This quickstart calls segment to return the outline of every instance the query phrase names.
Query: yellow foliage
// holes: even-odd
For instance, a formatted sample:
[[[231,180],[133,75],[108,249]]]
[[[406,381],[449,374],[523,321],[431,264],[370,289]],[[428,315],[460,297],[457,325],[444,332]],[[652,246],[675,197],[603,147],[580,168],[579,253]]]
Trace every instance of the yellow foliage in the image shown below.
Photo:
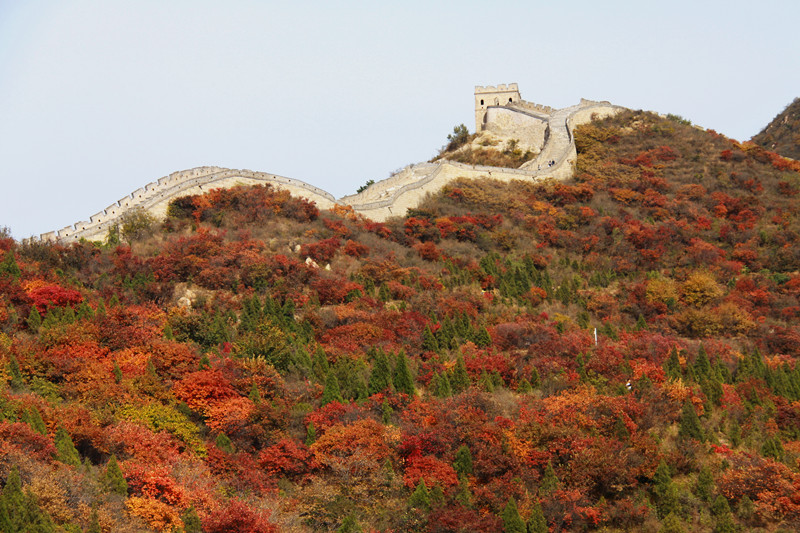
[[[191,449],[200,456],[205,456],[207,452],[200,437],[198,428],[182,413],[174,407],[153,403],[140,406],[129,405],[122,408],[119,414],[126,419],[144,422],[153,431],[166,431],[182,441]]]
[[[167,504],[155,499],[132,496],[128,500],[126,504],[129,512],[133,515],[141,518],[149,524],[149,526],[158,531],[169,532],[183,527],[183,523],[177,511],[172,507]]]
[[[698,307],[705,305],[718,298],[723,294],[723,290],[712,274],[706,271],[699,271],[690,275],[688,279],[683,284],[681,288],[683,299],[686,304]]]
[[[646,297],[649,302],[659,302],[666,303],[671,300],[676,302],[678,298],[677,284],[670,278],[659,277],[648,281],[646,289]]]

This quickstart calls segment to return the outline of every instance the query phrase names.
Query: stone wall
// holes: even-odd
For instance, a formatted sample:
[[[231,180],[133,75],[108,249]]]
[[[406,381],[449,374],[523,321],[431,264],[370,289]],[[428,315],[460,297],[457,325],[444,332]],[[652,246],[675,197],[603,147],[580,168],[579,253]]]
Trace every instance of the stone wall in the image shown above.
[[[582,100],[578,105],[555,111],[520,100],[513,105],[495,108],[488,107],[491,119],[490,126],[514,138],[526,137],[535,142],[548,131],[547,140],[538,156],[518,169],[466,165],[448,161],[409,165],[386,179],[373,184],[360,193],[343,197],[337,201],[330,193],[302,181],[273,174],[216,167],[200,167],[170,174],[137,190],[89,218],[60,230],[41,234],[40,239],[48,241],[103,240],[111,226],[118,223],[121,216],[132,207],[141,208],[160,218],[165,218],[169,202],[176,197],[206,192],[211,189],[253,184],[267,183],[314,202],[320,209],[329,209],[336,204],[349,205],[357,212],[379,222],[393,216],[402,216],[410,208],[417,206],[427,194],[436,192],[455,178],[489,178],[507,181],[518,179],[567,179],[572,176],[576,153],[572,129],[595,118],[619,112],[622,108],[607,103]],[[475,87],[487,91],[479,94],[493,94],[497,92],[518,91],[514,83],[509,86]]]

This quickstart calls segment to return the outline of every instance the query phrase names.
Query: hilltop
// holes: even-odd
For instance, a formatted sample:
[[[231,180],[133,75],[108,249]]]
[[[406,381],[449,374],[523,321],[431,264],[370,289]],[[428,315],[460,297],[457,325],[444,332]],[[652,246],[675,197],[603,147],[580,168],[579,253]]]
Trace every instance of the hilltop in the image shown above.
[[[796,98],[759,133],[752,138],[753,142],[767,149],[789,158],[800,159],[800,98]]]
[[[377,222],[342,204],[326,209],[270,184],[242,185],[171,198],[163,222],[141,213],[99,242],[0,242],[0,478],[0,529],[23,530],[38,522],[40,531],[536,531],[774,531],[800,528],[800,211],[800,165],[752,143],[741,143],[653,113],[627,110],[573,128],[575,161],[573,179],[453,179],[402,215]]]

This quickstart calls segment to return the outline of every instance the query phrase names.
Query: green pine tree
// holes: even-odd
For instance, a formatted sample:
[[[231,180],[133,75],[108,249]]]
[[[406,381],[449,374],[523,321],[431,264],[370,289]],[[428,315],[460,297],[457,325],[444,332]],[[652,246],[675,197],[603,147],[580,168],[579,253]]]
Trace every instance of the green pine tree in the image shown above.
[[[477,334],[475,335],[474,342],[477,346],[482,347],[486,347],[492,344],[492,340],[490,336],[486,327],[481,327]]]
[[[112,454],[106,467],[105,471],[101,476],[101,482],[106,489],[110,492],[126,496],[128,491],[128,485],[117,462],[116,456]]]
[[[201,521],[193,505],[191,506],[182,513],[181,517],[184,527],[184,533],[202,533],[202,528]]]
[[[309,446],[315,442],[317,438],[316,430],[313,421],[310,421],[307,427],[306,436],[305,442],[306,446]]]
[[[761,448],[761,454],[765,457],[776,459],[778,461],[782,461],[784,457],[785,451],[780,440],[777,436],[766,438]]]
[[[439,344],[432,332],[429,325],[427,325],[423,331],[423,335],[422,348],[426,351],[439,352]]]
[[[344,402],[340,390],[339,382],[334,372],[329,372],[326,378],[323,393],[321,399],[321,406],[327,405],[329,403],[335,401],[342,403]]]
[[[535,389],[539,387],[540,383],[540,376],[537,368],[536,367],[532,367],[531,373],[530,384],[533,389]]]
[[[694,366],[695,374],[698,378],[706,378],[710,377],[712,373],[712,369],[707,353],[702,344],[700,344]]]
[[[459,353],[457,357],[456,364],[452,371],[452,375],[450,378],[450,382],[452,390],[456,394],[463,392],[470,386],[470,379],[463,359],[463,355]]]
[[[527,523],[527,533],[548,533],[548,526],[539,501],[537,501],[531,511],[531,513]]]
[[[635,327],[635,330],[640,331],[649,329],[646,321],[643,315],[639,313]]]
[[[116,361],[114,361],[112,372],[114,376],[115,382],[118,384],[122,382],[123,376],[121,369]]]
[[[478,386],[483,390],[489,393],[494,392],[495,388],[494,382],[489,374],[484,370],[480,374],[478,381]]]
[[[77,467],[81,466],[80,456],[68,432],[63,427],[59,427],[55,435],[54,441],[57,452],[57,459],[62,462]]]
[[[317,380],[321,382],[324,382],[328,374],[330,369],[327,357],[325,353],[321,347],[318,347],[312,360],[312,371]]]
[[[218,449],[226,453],[231,454],[234,452],[233,444],[229,437],[224,433],[219,433],[215,439],[215,444]]]
[[[392,387],[391,378],[391,372],[387,356],[380,348],[376,353],[369,379],[368,392],[370,396],[374,394],[384,392]]]
[[[695,488],[695,493],[702,501],[707,502],[711,500],[712,493],[714,486],[714,481],[710,470],[707,466],[703,466],[700,470]]]
[[[503,521],[504,533],[526,533],[526,526],[519,513],[515,499],[510,497],[501,515]]]
[[[434,508],[441,507],[445,502],[445,496],[443,490],[437,482],[430,491],[430,496],[431,506]]]
[[[523,378],[518,382],[517,387],[517,392],[520,394],[530,394],[533,390],[530,383],[527,379]]]
[[[2,262],[0,262],[0,276],[6,276],[16,280],[20,279],[21,271],[16,261],[14,254],[12,250],[8,250]]]
[[[32,493],[22,491],[20,475],[16,466],[9,472],[5,486],[0,496],[0,531],[12,533],[50,533],[55,531],[54,525],[49,515],[41,509]]]
[[[8,367],[10,378],[10,384],[11,388],[16,390],[21,389],[24,383],[22,375],[19,364],[16,358],[13,354],[10,354],[9,359]]]
[[[728,500],[723,495],[718,495],[711,507],[711,513],[715,520],[714,533],[735,533],[737,529],[733,521],[731,512]]]
[[[549,461],[546,468],[539,487],[539,494],[543,497],[550,495],[559,485],[560,481],[556,475],[551,462]]]
[[[39,410],[34,405],[29,409],[28,409],[23,417],[23,421],[28,423],[34,430],[42,435],[47,435],[47,430],[46,425],[43,419]]]
[[[658,533],[686,533],[685,529],[682,525],[680,518],[674,513],[670,513],[663,519],[661,528],[658,531]]]
[[[677,348],[673,347],[670,353],[668,358],[664,364],[664,370],[667,377],[671,379],[676,380],[681,379],[682,375],[680,363]]]
[[[364,533],[358,522],[354,514],[349,514],[343,521],[341,525],[337,530],[337,533]]]
[[[248,398],[255,404],[259,404],[262,399],[259,388],[254,380],[251,386],[250,390],[248,394]]]
[[[703,443],[705,440],[699,418],[691,401],[687,400],[683,406],[679,424],[679,436],[686,438],[691,438],[699,440]]]
[[[465,445],[461,445],[456,453],[453,467],[458,476],[465,476],[473,473],[473,462],[470,449]]]
[[[382,422],[384,425],[388,425],[392,423],[392,419],[394,412],[388,401],[385,398],[382,404]]]
[[[39,310],[35,307],[31,307],[31,311],[28,315],[28,320],[26,321],[28,325],[28,330],[32,331],[33,333],[37,333],[42,325],[42,315],[39,314]]]
[[[434,375],[433,382],[434,388],[433,392],[436,397],[442,398],[446,398],[452,396],[452,388],[449,380],[446,373],[438,373]]]
[[[420,509],[429,510],[431,506],[430,493],[423,479],[421,478],[410,498],[408,503],[410,507]]]
[[[397,355],[393,380],[394,386],[397,391],[398,392],[406,394],[412,397],[415,395],[415,389],[412,376],[408,366],[407,356],[402,349]]]
[[[99,521],[98,513],[96,508],[93,508],[90,515],[89,527],[87,528],[86,533],[102,533],[102,530]]]
[[[459,486],[454,498],[456,502],[465,507],[472,507],[472,496],[466,476],[459,476]]]

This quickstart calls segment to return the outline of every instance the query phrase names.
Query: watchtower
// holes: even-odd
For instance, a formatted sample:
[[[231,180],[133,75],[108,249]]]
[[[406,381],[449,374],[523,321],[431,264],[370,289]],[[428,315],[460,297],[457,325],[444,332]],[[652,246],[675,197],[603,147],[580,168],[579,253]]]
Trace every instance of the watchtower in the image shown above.
[[[493,86],[475,86],[475,133],[480,132],[483,128],[487,106],[499,106],[514,102],[519,102],[521,99],[517,83],[512,83]]]

